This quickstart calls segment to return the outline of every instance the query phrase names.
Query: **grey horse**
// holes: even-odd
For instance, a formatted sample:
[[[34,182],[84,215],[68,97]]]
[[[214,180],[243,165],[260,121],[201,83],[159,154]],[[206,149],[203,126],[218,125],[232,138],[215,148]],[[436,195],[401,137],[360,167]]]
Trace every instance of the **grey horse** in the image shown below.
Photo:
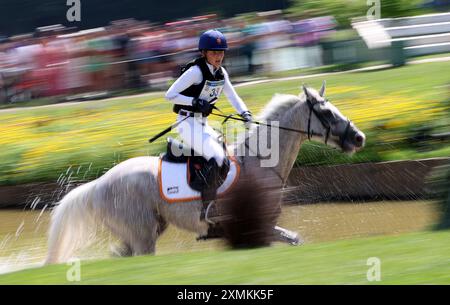
[[[117,165],[97,179],[73,189],[61,200],[53,211],[49,230],[47,264],[67,261],[73,255],[74,251],[85,245],[91,238],[99,226],[106,228],[123,243],[124,255],[141,255],[154,253],[157,239],[171,223],[179,228],[203,235],[207,235],[208,223],[200,218],[203,206],[201,201],[173,203],[169,204],[160,197],[158,178],[158,165],[159,157],[148,156],[129,159]],[[278,136],[279,150],[279,161],[275,166],[261,167],[261,157],[257,154],[240,156],[241,172],[257,167],[260,175],[268,179],[273,188],[282,189],[286,182],[303,142],[309,139],[319,140],[350,154],[364,147],[365,135],[333,105],[324,98],[325,82],[319,91],[303,86],[303,90],[298,96],[276,94],[258,117],[258,122],[278,122],[280,127]],[[255,125],[244,140],[229,146],[230,150],[236,154],[245,150],[256,136],[261,125]],[[281,195],[272,202],[276,205],[281,205]],[[282,237],[284,231],[280,227],[275,227]]]

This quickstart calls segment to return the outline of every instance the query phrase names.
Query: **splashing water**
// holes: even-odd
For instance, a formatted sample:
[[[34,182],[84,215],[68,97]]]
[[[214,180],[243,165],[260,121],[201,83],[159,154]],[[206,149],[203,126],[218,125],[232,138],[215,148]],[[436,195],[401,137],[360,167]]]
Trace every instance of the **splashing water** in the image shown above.
[[[288,229],[299,232],[307,243],[312,243],[377,235],[397,234],[422,230],[429,228],[437,219],[436,205],[431,201],[382,201],[378,202],[356,202],[352,203],[346,202],[319,204],[297,205],[285,205],[279,220],[279,225]],[[50,216],[49,208],[43,210],[0,210],[0,274],[30,268],[41,266],[45,258],[47,249],[46,242],[46,237]],[[196,234],[177,229],[171,225],[167,230],[158,241],[156,255],[162,255],[172,253],[181,253],[199,251],[210,251],[214,249],[224,249],[224,244],[219,240],[196,242]],[[96,236],[91,246],[76,254],[79,259],[95,259],[110,258],[110,245],[115,242],[114,236],[103,233]]]

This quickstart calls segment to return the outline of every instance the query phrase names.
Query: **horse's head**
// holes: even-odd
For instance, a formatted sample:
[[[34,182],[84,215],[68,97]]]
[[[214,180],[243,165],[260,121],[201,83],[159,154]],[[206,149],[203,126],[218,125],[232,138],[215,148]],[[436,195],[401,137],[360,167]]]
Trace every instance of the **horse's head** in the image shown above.
[[[332,104],[325,97],[325,80],[319,91],[303,86],[303,91],[309,108],[308,131],[308,136],[321,139],[327,144],[341,148],[343,152],[352,153],[362,148],[365,143],[365,135],[346,117]]]

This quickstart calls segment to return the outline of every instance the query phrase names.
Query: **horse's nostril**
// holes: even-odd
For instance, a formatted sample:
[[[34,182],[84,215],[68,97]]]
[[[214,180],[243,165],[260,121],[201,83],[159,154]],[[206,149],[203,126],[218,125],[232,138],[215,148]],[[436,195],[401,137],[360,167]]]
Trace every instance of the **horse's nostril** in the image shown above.
[[[356,135],[355,139],[356,143],[361,144],[363,143],[364,139],[364,137],[360,135]]]

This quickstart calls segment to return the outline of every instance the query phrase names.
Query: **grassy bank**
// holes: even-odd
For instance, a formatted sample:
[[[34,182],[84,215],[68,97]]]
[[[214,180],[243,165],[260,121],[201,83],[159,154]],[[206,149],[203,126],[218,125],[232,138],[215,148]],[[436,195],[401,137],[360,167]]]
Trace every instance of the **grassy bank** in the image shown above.
[[[164,139],[155,144],[148,144],[147,139],[175,121],[175,115],[171,111],[171,105],[161,96],[150,97],[140,96],[68,105],[29,109],[13,109],[0,113],[0,129],[2,133],[0,140],[0,185],[40,181],[55,181],[62,176],[69,176],[73,179],[91,179],[100,175],[115,164],[129,158],[144,155],[155,155],[164,150]],[[400,68],[368,72],[358,72],[327,77],[328,86],[327,97],[368,135],[367,148],[351,158],[314,144],[305,145],[299,156],[298,163],[304,165],[331,163],[360,162],[405,159],[414,159],[450,155],[450,145],[446,143],[432,143],[425,149],[408,144],[405,139],[415,134],[415,128],[428,125],[436,132],[447,131],[450,124],[448,91],[450,62],[413,65]],[[237,88],[238,92],[253,112],[257,113],[270,99],[274,93],[299,94],[301,80],[273,82]],[[218,106],[225,112],[233,113],[233,109],[222,97]],[[318,88],[323,78],[312,78],[307,80],[309,85]],[[220,126],[220,122],[211,117],[211,121]]]
[[[438,232],[428,232],[386,237],[377,237],[307,245],[299,247],[293,247],[281,245],[257,250],[223,251],[208,251],[158,256],[146,256],[85,262],[81,262],[81,280],[78,284],[369,284],[366,275],[370,267],[366,264],[369,257],[379,258],[381,263],[381,281],[377,284],[450,284],[450,245],[448,241],[450,237],[450,231]],[[0,284],[71,284],[65,278],[70,266],[66,265],[54,265],[41,268],[27,270],[0,276]]]

